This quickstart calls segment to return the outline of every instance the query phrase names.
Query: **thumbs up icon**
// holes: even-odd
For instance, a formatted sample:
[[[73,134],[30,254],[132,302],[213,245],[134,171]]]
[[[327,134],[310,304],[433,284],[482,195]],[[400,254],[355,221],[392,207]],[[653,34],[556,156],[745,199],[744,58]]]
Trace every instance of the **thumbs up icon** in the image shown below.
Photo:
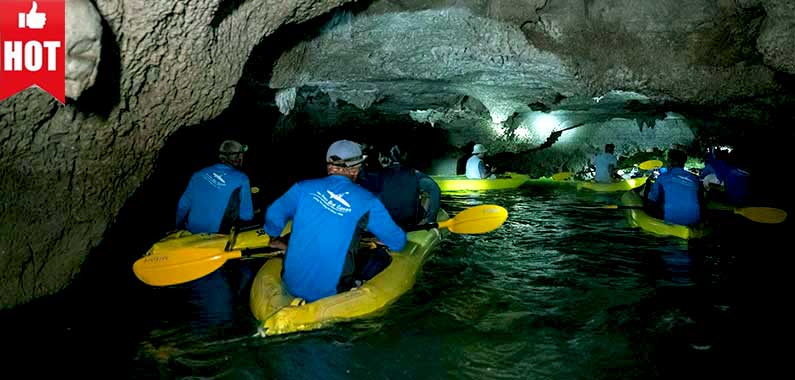
[[[31,9],[28,13],[18,13],[18,28],[43,29],[46,22],[46,13],[37,12],[37,8],[38,6],[36,1],[33,1]]]

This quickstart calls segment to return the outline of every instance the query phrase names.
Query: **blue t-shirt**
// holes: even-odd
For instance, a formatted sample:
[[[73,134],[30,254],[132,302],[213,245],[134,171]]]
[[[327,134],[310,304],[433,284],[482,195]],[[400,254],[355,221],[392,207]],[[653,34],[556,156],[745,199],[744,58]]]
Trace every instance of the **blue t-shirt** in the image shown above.
[[[710,174],[714,174],[724,185],[726,196],[726,201],[732,204],[742,204],[746,202],[750,194],[749,184],[750,180],[750,174],[746,171],[734,166],[728,162],[713,157],[709,157],[706,162],[704,168],[701,173],[701,179]]]
[[[392,251],[401,250],[406,243],[406,234],[392,219],[382,203],[371,193],[342,175],[331,175],[325,178],[302,181],[294,185],[267,209],[264,230],[271,236],[279,236],[288,221],[293,220],[284,266],[283,281],[288,291],[293,295],[311,302],[321,298],[336,294],[350,244],[359,244],[352,241],[360,221],[367,217],[366,229],[372,233]]]
[[[670,168],[668,171],[660,175],[653,184],[648,196],[650,201],[663,204],[664,218],[665,222],[683,225],[690,225],[698,223],[701,217],[700,211],[700,202],[701,182],[697,176],[681,168]]]
[[[725,177],[728,170],[728,163],[723,160],[715,158],[714,155],[709,155],[705,161],[705,165],[700,174],[700,176],[703,180],[708,174],[714,174],[721,181],[725,181]]]
[[[185,228],[193,233],[218,233],[221,225],[228,208],[232,210],[239,209],[238,215],[239,219],[246,221],[253,219],[253,210],[249,179],[244,173],[226,164],[219,163],[203,169],[193,174],[185,191],[179,200],[176,217],[177,228]],[[237,190],[237,196],[233,196]]]
[[[595,181],[599,183],[611,183],[613,170],[617,164],[617,159],[613,154],[609,153],[602,153],[593,157],[593,163],[595,167]]]
[[[746,203],[750,194],[749,184],[750,180],[750,175],[747,171],[734,167],[730,167],[725,178],[725,185],[726,199],[730,204],[741,205]]]

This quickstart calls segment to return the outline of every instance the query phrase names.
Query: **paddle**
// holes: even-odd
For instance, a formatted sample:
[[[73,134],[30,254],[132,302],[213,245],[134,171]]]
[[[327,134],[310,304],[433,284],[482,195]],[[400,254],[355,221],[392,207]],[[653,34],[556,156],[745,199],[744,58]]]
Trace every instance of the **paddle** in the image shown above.
[[[715,210],[732,211],[753,221],[761,223],[774,224],[781,223],[785,221],[787,217],[787,212],[778,208],[764,207],[735,207],[712,204],[708,204],[707,208],[711,210]]]
[[[195,248],[176,248],[144,256],[136,261],[133,266],[134,273],[144,283],[154,286],[163,286],[179,284],[194,280],[204,276],[220,268],[228,260],[249,257],[272,257],[283,253],[283,251],[270,247],[225,251],[216,246]],[[501,226],[507,218],[508,213],[505,208],[495,205],[481,205],[464,210],[453,218],[441,222],[414,226],[406,230],[413,231],[437,228],[446,228],[454,233],[465,234],[482,234],[493,230]],[[261,244],[268,244],[268,239],[263,239]]]
[[[497,205],[479,205],[467,209],[459,213],[454,217],[450,219],[436,223],[431,223],[404,228],[405,232],[424,230],[435,228],[446,228],[451,232],[459,234],[480,234],[487,233],[501,226],[507,218],[508,214],[506,209]]]
[[[781,223],[785,221],[787,216],[786,211],[780,209],[767,207],[738,207],[709,205],[709,209],[731,211],[755,222],[771,224]],[[603,205],[601,206],[577,206],[578,208],[589,209],[643,209],[643,206],[611,205]]]
[[[639,164],[638,167],[642,170],[651,170],[662,167],[663,166],[663,162],[659,160],[648,160]]]
[[[176,249],[164,254],[154,254],[145,256],[137,260],[133,266],[134,274],[144,283],[154,286],[165,286],[185,283],[205,276],[220,268],[228,260],[246,257],[274,257],[283,253],[284,251],[268,247],[262,248],[229,251],[220,251],[216,249]]]

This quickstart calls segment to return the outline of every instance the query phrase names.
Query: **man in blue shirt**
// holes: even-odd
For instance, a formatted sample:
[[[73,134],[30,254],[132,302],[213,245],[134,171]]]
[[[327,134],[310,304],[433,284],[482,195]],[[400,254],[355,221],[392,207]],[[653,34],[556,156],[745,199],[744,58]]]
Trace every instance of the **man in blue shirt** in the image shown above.
[[[249,221],[253,219],[253,210],[249,179],[241,170],[247,146],[233,140],[225,140],[219,148],[219,163],[204,168],[193,174],[185,191],[179,201],[176,216],[176,224],[179,229],[186,229],[193,233],[229,233],[232,225],[239,221]],[[213,328],[224,327],[234,321],[233,313],[236,295],[243,298],[247,287],[253,277],[253,270],[240,262],[228,265],[208,275],[178,287],[189,292],[190,304],[196,309],[193,323],[197,333],[207,333]]]
[[[700,179],[695,175],[685,170],[684,165],[687,159],[686,153],[680,150],[671,149],[668,154],[668,170],[656,178],[648,195],[648,199],[652,204],[662,208],[665,222],[682,225],[693,225],[701,221],[702,187]]]
[[[617,163],[617,160],[614,154],[614,144],[606,144],[604,148],[604,152],[596,156],[591,160],[595,168],[595,182],[600,183],[611,183],[615,175],[615,171]]]
[[[383,204],[371,193],[354,182],[365,159],[359,144],[346,140],[340,140],[330,146],[326,155],[328,177],[302,181],[294,185],[267,209],[264,230],[271,236],[279,236],[289,220],[293,221],[284,263],[283,282],[290,293],[309,302],[333,295],[344,289],[340,281],[354,273],[354,264],[361,232],[365,229],[373,234],[391,250],[402,250],[406,243],[406,234],[392,219]]]
[[[177,228],[184,228],[193,233],[228,233],[235,220],[249,221],[253,219],[253,210],[249,179],[246,174],[240,171],[243,161],[243,155],[247,149],[245,145],[233,140],[225,140],[219,148],[219,163],[212,165],[194,173],[185,191],[179,201],[176,217]]]

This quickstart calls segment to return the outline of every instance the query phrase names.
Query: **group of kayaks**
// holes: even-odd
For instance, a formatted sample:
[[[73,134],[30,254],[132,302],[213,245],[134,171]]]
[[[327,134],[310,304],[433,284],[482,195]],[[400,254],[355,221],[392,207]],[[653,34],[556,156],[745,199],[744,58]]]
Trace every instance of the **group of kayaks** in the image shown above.
[[[220,268],[227,260],[255,256],[273,256],[262,265],[252,284],[249,303],[252,313],[260,323],[258,332],[262,337],[318,329],[337,322],[359,318],[382,311],[412,287],[423,264],[448,233],[483,233],[499,227],[507,219],[507,209],[494,205],[481,205],[462,211],[452,219],[444,210],[440,210],[436,224],[407,233],[407,244],[403,250],[389,253],[393,260],[387,268],[360,286],[348,291],[308,303],[290,294],[283,285],[281,277],[284,260],[273,252],[267,253],[270,238],[260,229],[229,234],[191,234],[184,230],[170,235],[157,243],[133,265],[134,273],[145,283],[155,286],[165,286],[191,281]],[[705,225],[691,226],[672,225],[649,215],[643,210],[643,201],[636,190],[646,183],[646,176],[608,184],[600,184],[569,180],[570,175],[542,179],[557,182],[567,180],[576,184],[577,188],[601,192],[623,191],[620,201],[622,205],[608,208],[624,208],[630,225],[658,235],[673,236],[686,240],[705,236],[710,231]],[[495,190],[517,188],[530,180],[527,175],[508,173],[498,178],[475,180],[459,176],[433,176],[443,192]]]
[[[507,216],[505,209],[493,204],[469,208],[470,215],[475,209],[482,208],[486,214],[481,217],[472,217],[461,220],[463,226],[445,225],[454,222],[444,210],[439,211],[436,227],[408,232],[406,245],[401,251],[389,252],[392,260],[388,267],[363,284],[348,291],[311,302],[307,302],[290,294],[283,285],[281,277],[284,260],[268,246],[271,238],[260,229],[228,234],[193,233],[181,231],[170,234],[153,245],[145,255],[134,263],[133,271],[142,282],[154,286],[166,286],[184,283],[200,278],[220,268],[226,261],[251,256],[268,257],[255,276],[251,288],[249,303],[251,311],[259,322],[258,335],[269,336],[316,329],[338,322],[373,314],[385,308],[412,287],[422,265],[432,252],[451,231],[479,229],[501,225]],[[479,222],[481,226],[470,227],[466,225]]]
[[[499,177],[491,179],[469,179],[462,175],[456,176],[432,176],[443,192],[475,191],[517,188],[528,182],[564,182],[576,185],[578,190],[586,190],[598,192],[623,192],[620,200],[625,209],[629,225],[659,236],[672,236],[687,240],[702,237],[708,234],[710,230],[706,225],[686,226],[671,224],[649,215],[643,209],[643,200],[636,191],[642,189],[649,177],[644,176],[626,179],[609,183],[599,183],[591,181],[578,181],[571,178],[573,173],[559,173],[548,178],[530,179],[529,176],[515,173],[507,173]],[[656,160],[657,165],[662,163]]]
[[[532,179],[527,175],[509,172],[492,178],[482,179],[470,179],[463,175],[451,176],[438,175],[436,176],[431,176],[439,186],[442,192],[480,191],[493,190],[515,189],[529,182],[547,182],[566,183],[576,185],[578,189],[585,189],[600,192],[614,192],[631,190],[644,185],[646,181],[647,177],[632,178],[610,183],[599,183],[591,181],[578,181],[570,179],[570,176],[561,176],[558,178],[555,176]],[[561,174],[571,174],[569,173],[558,173]]]
[[[238,232],[234,230],[229,235],[208,233],[192,234],[187,231],[180,231],[170,234],[153,245],[146,254],[133,264],[133,272],[144,283],[154,286],[165,286],[181,284],[201,278],[221,268],[228,260],[252,257],[269,257],[255,276],[251,288],[249,305],[252,312],[259,322],[258,335],[269,336],[317,329],[333,323],[375,314],[383,310],[411,288],[423,264],[432,252],[449,233],[466,234],[483,234],[500,227],[508,217],[508,211],[499,205],[479,205],[465,209],[452,217],[444,210],[440,210],[435,223],[414,226],[407,229],[407,243],[401,251],[389,252],[392,261],[383,271],[351,290],[311,302],[307,302],[290,294],[282,284],[283,252],[269,247],[270,237],[260,228]],[[281,234],[288,234],[292,228],[289,224]]]

